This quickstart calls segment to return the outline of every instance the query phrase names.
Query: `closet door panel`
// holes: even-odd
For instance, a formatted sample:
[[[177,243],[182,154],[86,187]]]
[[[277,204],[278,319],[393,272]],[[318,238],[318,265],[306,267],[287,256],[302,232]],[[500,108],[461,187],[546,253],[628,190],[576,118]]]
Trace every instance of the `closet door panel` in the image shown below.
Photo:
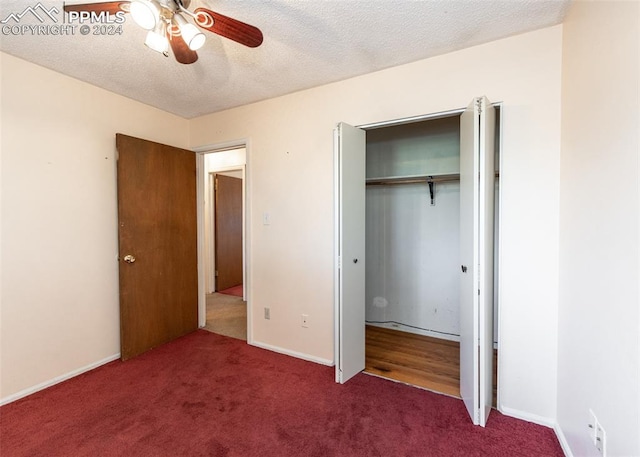
[[[479,165],[480,169],[479,178],[479,256],[480,272],[478,280],[480,289],[479,300],[479,339],[480,343],[479,360],[479,389],[480,425],[485,426],[492,407],[493,387],[493,340],[494,278],[494,219],[495,183],[495,109],[486,97],[482,97],[480,118]]]
[[[337,126],[335,137],[336,181],[337,256],[336,283],[337,346],[336,351],[336,382],[344,383],[365,368],[365,185],[365,169],[366,135],[363,130],[342,123]]]
[[[485,426],[492,404],[493,297],[494,186],[495,182],[494,159],[495,124],[495,111],[487,99],[483,97],[474,99],[461,116],[460,171],[460,250],[461,266],[460,297],[460,385],[461,395],[474,424]]]
[[[479,394],[478,396],[479,371],[477,343],[478,338],[477,315],[478,300],[477,289],[477,258],[474,247],[478,245],[478,201],[479,195],[475,170],[477,170],[479,158],[477,152],[477,146],[479,142],[479,125],[476,113],[474,100],[460,117],[460,245],[460,370],[460,393],[468,412],[474,423],[478,425]]]

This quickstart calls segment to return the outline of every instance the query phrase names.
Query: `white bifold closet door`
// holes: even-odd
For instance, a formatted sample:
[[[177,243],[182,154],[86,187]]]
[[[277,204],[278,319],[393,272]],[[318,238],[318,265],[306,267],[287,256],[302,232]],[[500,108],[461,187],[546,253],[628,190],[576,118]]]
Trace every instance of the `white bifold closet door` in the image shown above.
[[[335,276],[336,328],[335,356],[336,366],[336,382],[344,383],[365,368],[365,186],[365,173],[366,135],[364,130],[342,123],[337,126],[334,135],[335,184],[336,206],[336,272]]]
[[[475,425],[485,426],[492,405],[493,321],[493,282],[494,192],[495,172],[494,163],[495,121],[495,109],[485,97],[473,100],[461,116],[460,135],[460,259],[461,263],[460,300],[460,392],[466,407]]]
[[[461,116],[460,187],[461,280],[460,325],[461,336],[460,353],[460,382],[461,394],[474,424],[484,426],[492,404],[493,302],[493,233],[495,110],[486,98],[475,98]],[[366,132],[341,122],[334,132],[336,216],[335,335],[336,382],[344,383],[365,368],[365,200]]]

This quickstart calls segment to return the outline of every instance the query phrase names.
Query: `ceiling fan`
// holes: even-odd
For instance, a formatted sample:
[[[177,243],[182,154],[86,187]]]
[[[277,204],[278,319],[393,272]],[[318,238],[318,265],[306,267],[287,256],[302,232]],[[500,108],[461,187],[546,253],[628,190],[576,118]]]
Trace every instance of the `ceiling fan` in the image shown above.
[[[197,8],[192,12],[188,10],[191,0],[133,0],[129,1],[116,1],[70,5],[64,4],[64,12],[106,13],[114,15],[120,11],[130,13],[135,22],[148,31],[145,44],[152,49],[168,56],[168,49],[170,45],[177,61],[184,64],[194,63],[198,58],[196,51],[204,45],[205,35],[192,23],[186,20],[184,16],[188,16],[201,28],[232,40],[249,47],[258,47],[263,41],[263,34],[258,28],[232,18],[228,17],[205,8]]]

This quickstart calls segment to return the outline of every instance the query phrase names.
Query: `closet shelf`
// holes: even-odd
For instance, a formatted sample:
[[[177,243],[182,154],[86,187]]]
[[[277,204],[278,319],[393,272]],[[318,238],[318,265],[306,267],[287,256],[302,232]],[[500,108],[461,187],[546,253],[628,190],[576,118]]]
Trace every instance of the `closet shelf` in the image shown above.
[[[402,184],[425,183],[429,184],[429,189],[431,206],[435,206],[435,183],[460,181],[460,174],[439,174],[437,175],[430,175],[412,176],[398,177],[376,178],[366,179],[366,185],[389,185]]]
[[[460,174],[436,174],[434,175],[423,175],[413,176],[393,177],[371,178],[366,179],[366,185],[383,185],[406,184],[437,182],[445,182],[460,181]]]
[[[460,181],[460,173],[455,173],[453,174],[440,174],[426,175],[404,176],[369,178],[366,179],[366,185],[387,185],[404,184],[427,183],[450,182]],[[495,177],[499,179],[499,174],[496,170]]]
[[[402,184],[416,184],[425,183],[429,185],[429,190],[431,206],[435,206],[435,183],[452,182],[460,181],[460,174],[437,174],[435,175],[421,175],[415,176],[393,177],[370,178],[366,179],[366,185],[369,186],[397,185]],[[499,172],[496,172],[494,177],[499,178]]]

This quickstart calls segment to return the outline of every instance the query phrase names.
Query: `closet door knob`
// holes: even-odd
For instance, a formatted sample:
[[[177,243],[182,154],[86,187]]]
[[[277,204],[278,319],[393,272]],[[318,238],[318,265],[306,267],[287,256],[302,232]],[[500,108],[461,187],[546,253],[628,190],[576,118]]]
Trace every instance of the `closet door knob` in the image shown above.
[[[358,259],[356,258],[354,258],[353,261],[354,264],[358,262]]]
[[[463,273],[466,273],[467,271],[467,266],[461,265],[461,269]]]

